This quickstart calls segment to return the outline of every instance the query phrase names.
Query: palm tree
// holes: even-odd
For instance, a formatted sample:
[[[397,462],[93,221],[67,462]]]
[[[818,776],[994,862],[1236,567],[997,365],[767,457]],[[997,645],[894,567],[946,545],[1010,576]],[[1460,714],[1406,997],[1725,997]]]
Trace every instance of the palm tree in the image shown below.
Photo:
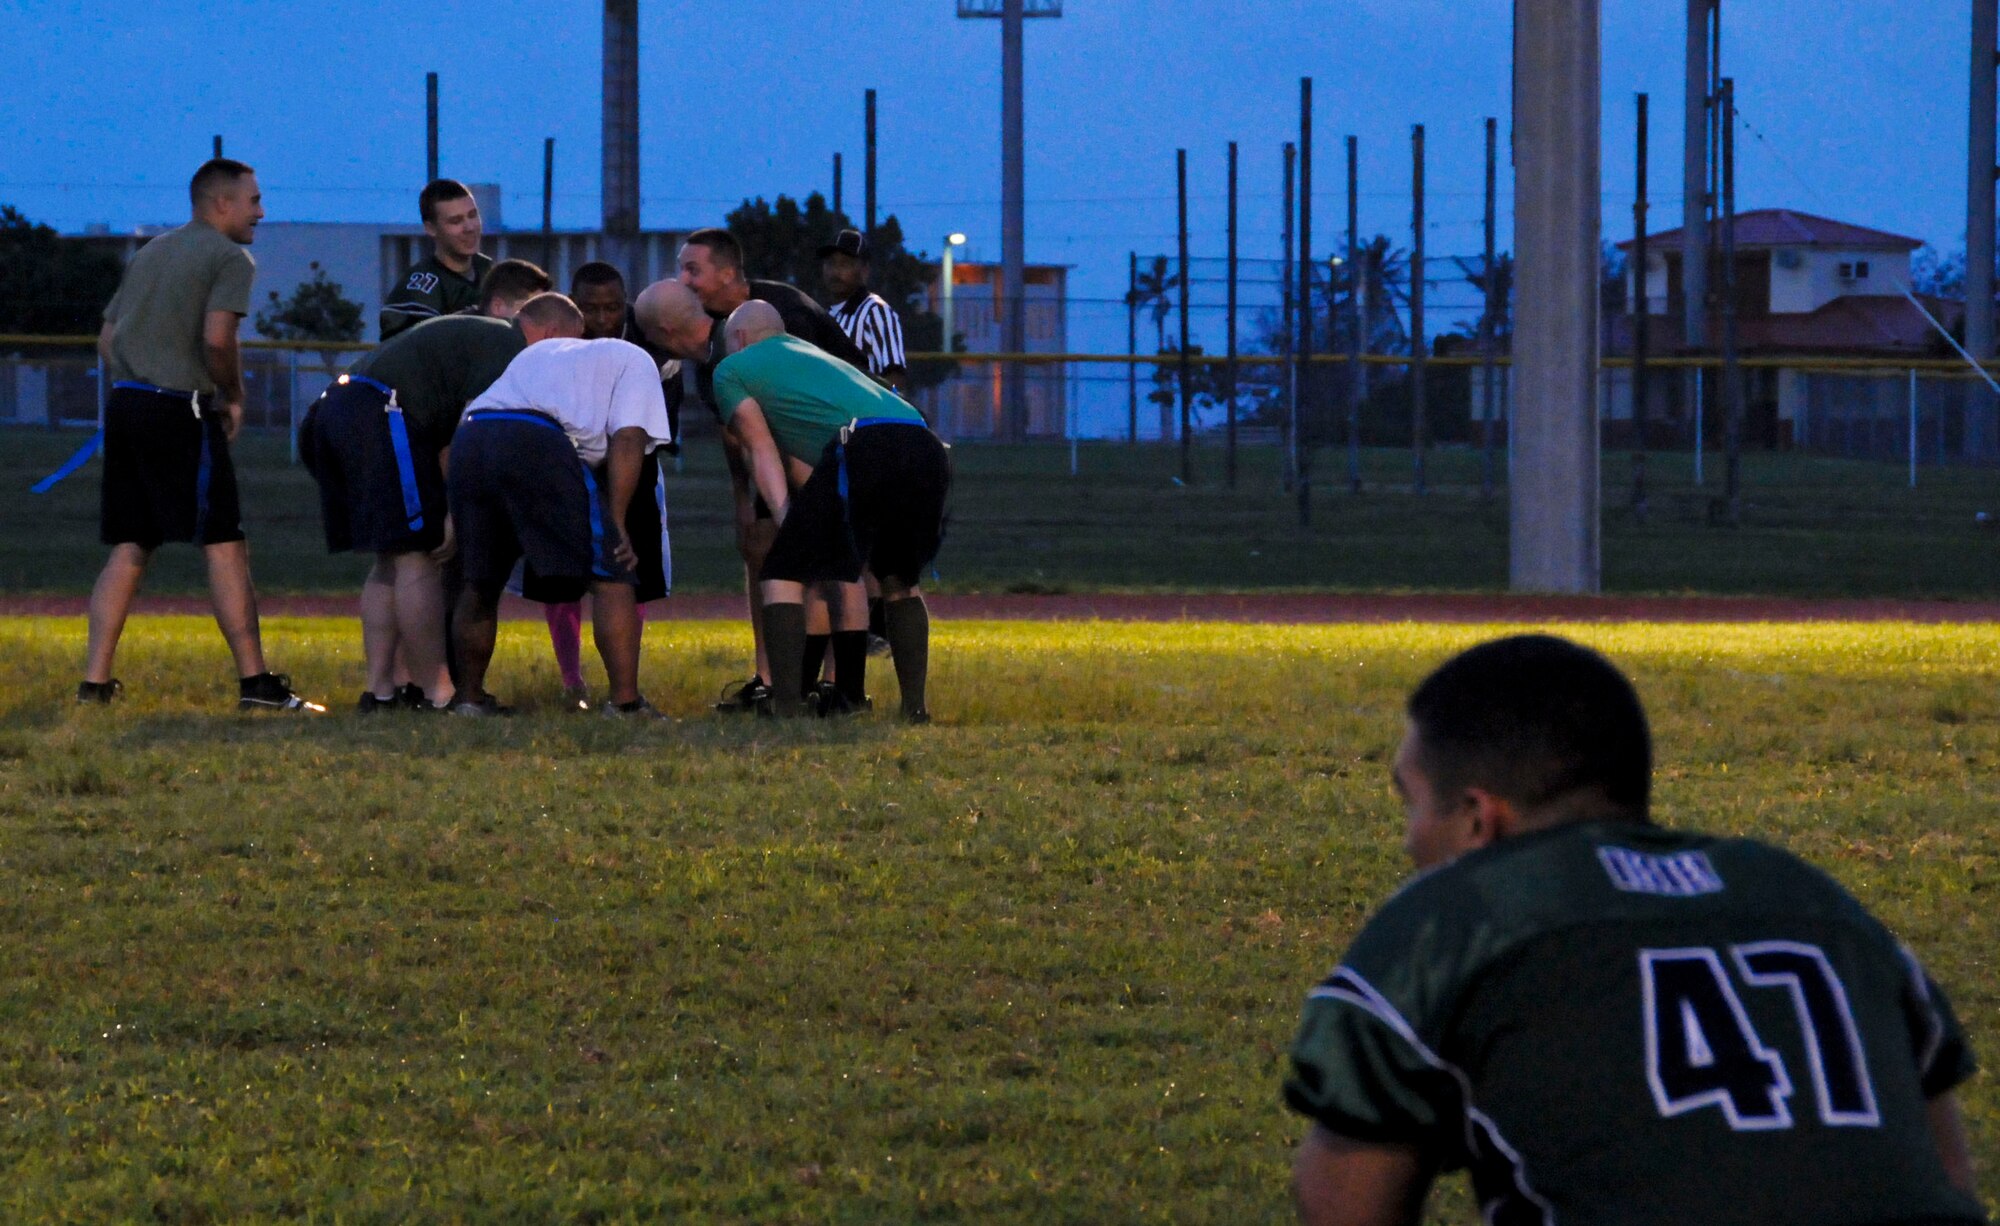
[[[1126,297],[1128,307],[1148,307],[1156,329],[1156,354],[1168,353],[1165,323],[1175,307],[1180,286],[1178,274],[1172,271],[1169,258],[1157,255],[1137,276]],[[1173,413],[1168,405],[1161,407],[1161,439],[1172,438],[1174,431]],[[1155,382],[1160,382],[1165,366],[1156,367]]]

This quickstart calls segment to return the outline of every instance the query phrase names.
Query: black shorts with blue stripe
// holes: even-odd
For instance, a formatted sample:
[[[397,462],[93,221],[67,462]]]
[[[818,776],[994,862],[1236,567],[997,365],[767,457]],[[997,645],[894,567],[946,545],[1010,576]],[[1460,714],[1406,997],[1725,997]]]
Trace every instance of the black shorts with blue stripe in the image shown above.
[[[212,396],[122,381],[114,385],[105,408],[103,481],[101,491],[101,539],[106,545],[135,544],[150,550],[166,542],[189,542],[203,546],[243,540],[237,481],[222,414],[214,409]]]
[[[413,441],[404,415],[389,387],[365,376],[343,375],[311,406],[300,428],[300,458],[318,483],[328,552],[360,551],[398,553],[433,550],[442,542],[446,505],[444,482],[435,450]]]
[[[636,600],[642,604],[661,599],[670,594],[672,571],[665,488],[659,461],[663,448],[648,453],[643,460],[624,521],[625,535],[635,554]],[[588,589],[588,581],[556,581],[543,578],[531,565],[523,571],[520,593],[527,600],[550,604],[565,603],[581,599]],[[593,474],[602,485],[608,482],[601,468]]]
[[[545,414],[512,409],[472,411],[461,424],[453,440],[448,502],[455,524],[466,584],[497,597],[522,557],[543,579],[634,583],[634,574],[611,558],[613,536],[605,531],[609,518],[607,490],[582,462],[561,425]]]

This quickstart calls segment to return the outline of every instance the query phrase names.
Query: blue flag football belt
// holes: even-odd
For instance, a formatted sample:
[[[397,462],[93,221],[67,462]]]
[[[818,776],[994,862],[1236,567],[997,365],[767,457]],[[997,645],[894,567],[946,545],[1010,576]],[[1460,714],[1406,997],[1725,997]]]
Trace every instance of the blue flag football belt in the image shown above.
[[[100,428],[77,451],[50,474],[30,487],[30,493],[38,495],[45,494],[84,466],[101,449],[105,434]],[[120,380],[113,384],[114,389],[137,391],[188,403],[195,416],[200,416],[199,398],[196,392],[162,388],[145,382]]]
[[[394,389],[379,381],[364,375],[350,373],[340,376],[335,385],[360,384],[381,393],[386,399],[384,408],[397,469],[407,527],[410,532],[422,531],[425,523],[405,414],[397,402]]]

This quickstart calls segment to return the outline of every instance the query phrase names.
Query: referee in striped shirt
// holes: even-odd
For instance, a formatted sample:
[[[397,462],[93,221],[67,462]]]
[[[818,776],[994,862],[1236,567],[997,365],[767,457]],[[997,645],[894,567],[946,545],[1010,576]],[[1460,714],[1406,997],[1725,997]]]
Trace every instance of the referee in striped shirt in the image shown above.
[[[907,369],[900,320],[885,299],[869,290],[870,248],[867,238],[856,229],[841,230],[833,242],[818,249],[822,282],[835,299],[828,307],[829,312],[865,356],[867,373],[901,395],[905,390]]]

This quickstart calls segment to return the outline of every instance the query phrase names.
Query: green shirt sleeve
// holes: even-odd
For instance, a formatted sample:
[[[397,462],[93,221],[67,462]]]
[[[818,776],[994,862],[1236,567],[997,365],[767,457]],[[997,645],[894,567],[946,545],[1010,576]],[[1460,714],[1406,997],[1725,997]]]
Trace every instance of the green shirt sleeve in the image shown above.
[[[1426,1046],[1396,1004],[1353,968],[1343,964],[1309,994],[1291,1052],[1292,1074],[1283,1088],[1288,1106],[1338,1134],[1364,1142],[1412,1145],[1443,1159],[1457,1153],[1455,1130],[1462,1114],[1461,1092],[1451,1073]]]
[[[255,269],[254,259],[247,250],[232,244],[230,250],[223,255],[205,305],[205,312],[224,311],[247,316]]]
[[[1968,1080],[1976,1070],[1976,1063],[1964,1031],[1944,991],[1927,974],[1912,952],[1906,946],[1901,950],[1907,969],[1902,1005],[1909,1022],[1922,1092],[1929,1099],[1949,1091]]]
[[[721,421],[725,426],[730,422],[738,406],[751,396],[743,377],[742,365],[738,360],[738,355],[731,355],[716,367],[713,383],[715,401],[714,406]]]

